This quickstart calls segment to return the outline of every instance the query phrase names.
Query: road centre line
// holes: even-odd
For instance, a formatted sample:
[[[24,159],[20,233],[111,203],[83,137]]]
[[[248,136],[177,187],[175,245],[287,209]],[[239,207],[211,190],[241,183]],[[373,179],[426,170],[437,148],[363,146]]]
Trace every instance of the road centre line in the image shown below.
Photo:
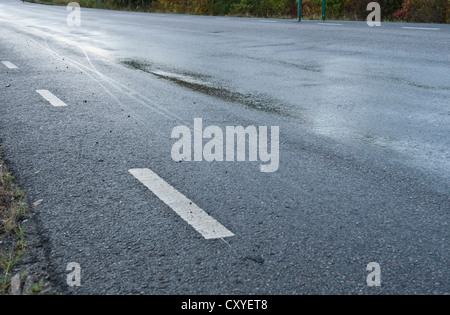
[[[433,28],[417,27],[401,27],[404,29],[408,29],[423,30],[442,30],[439,28]]]
[[[18,69],[18,67],[14,65],[14,64],[9,61],[1,61],[7,68],[12,69]]]
[[[129,172],[172,209],[184,220],[189,224],[206,239],[216,239],[234,236],[234,234],[227,229],[212,217],[173,187],[152,171],[149,169],[143,168],[145,169],[130,169]]]
[[[66,104],[49,91],[47,90],[36,90],[37,94],[38,93],[46,100],[52,105],[56,107],[63,107],[68,105]]]
[[[318,25],[322,25],[337,26],[342,26],[343,24],[328,23],[317,23]]]

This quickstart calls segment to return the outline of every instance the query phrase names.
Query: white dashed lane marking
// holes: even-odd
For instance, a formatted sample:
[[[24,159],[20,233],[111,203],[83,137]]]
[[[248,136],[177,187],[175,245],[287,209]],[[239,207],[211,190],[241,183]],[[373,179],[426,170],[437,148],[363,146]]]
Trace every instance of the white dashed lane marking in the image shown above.
[[[46,100],[52,105],[56,107],[63,107],[68,105],[66,104],[49,91],[47,90],[36,90],[37,94],[38,93]]]
[[[440,28],[433,28],[417,27],[402,27],[403,29],[407,29],[422,30],[440,30]]]
[[[344,24],[329,23],[318,23],[316,24],[321,25],[336,26],[341,26]]]
[[[9,61],[1,61],[7,68],[12,69],[18,69],[18,67],[14,65],[14,64]]]
[[[129,172],[165,203],[197,231],[206,239],[216,239],[234,236],[234,234],[227,229],[212,217],[186,197],[152,171],[149,169],[131,169]]]

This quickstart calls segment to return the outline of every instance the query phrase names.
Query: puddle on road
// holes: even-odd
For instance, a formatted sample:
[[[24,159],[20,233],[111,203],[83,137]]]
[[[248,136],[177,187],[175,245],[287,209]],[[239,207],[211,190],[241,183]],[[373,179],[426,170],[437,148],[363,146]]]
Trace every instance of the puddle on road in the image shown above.
[[[212,77],[196,73],[186,72],[176,72],[172,70],[169,71],[150,63],[145,63],[135,60],[123,60],[122,63],[131,68],[143,71],[153,75],[159,78],[164,79],[191,90],[215,97],[224,101],[239,104],[249,108],[286,117],[293,118],[301,121],[305,120],[300,115],[293,112],[293,106],[281,102],[273,98],[264,95],[246,94],[234,91],[227,88],[211,82]]]

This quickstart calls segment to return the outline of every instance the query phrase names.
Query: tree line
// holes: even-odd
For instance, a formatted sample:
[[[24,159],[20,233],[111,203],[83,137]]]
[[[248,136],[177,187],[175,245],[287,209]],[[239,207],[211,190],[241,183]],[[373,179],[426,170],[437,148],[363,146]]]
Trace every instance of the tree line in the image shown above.
[[[298,0],[100,0],[102,8],[113,9],[122,9],[136,11],[209,15],[224,15],[258,17],[272,17],[293,18],[297,17]],[[427,23],[449,23],[450,5],[448,0],[331,0],[327,0],[327,19],[365,20],[368,14],[367,4],[374,1],[380,4],[382,11],[382,20],[389,21],[422,22]],[[306,19],[319,19],[321,16],[322,0],[302,0],[302,16]],[[97,7],[99,0],[29,0],[27,1],[60,3],[75,1],[86,7]]]

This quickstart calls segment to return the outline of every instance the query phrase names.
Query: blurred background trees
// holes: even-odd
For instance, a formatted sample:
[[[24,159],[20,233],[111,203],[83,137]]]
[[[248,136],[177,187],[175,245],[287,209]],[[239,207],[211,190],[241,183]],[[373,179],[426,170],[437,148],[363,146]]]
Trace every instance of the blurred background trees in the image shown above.
[[[245,16],[268,17],[282,17],[293,18],[297,16],[297,0],[152,0],[132,0],[136,2],[142,1],[147,2],[147,6],[162,12],[184,13],[214,15],[230,15]],[[449,0],[377,0],[382,9],[382,20],[396,21],[441,23],[446,23],[448,18],[447,8],[449,5]],[[375,0],[327,0],[327,18],[332,19],[365,20],[368,14],[366,10],[367,4]],[[302,12],[305,18],[319,18],[321,15],[322,0],[302,0]]]
[[[297,12],[298,0],[101,0],[109,3],[114,8],[128,8],[132,10],[150,10],[162,12],[200,14],[205,15],[230,15],[243,16],[296,18]],[[447,8],[449,0],[377,0],[382,7],[382,20],[416,22],[446,23],[448,18]],[[375,0],[327,0],[327,18],[332,19],[365,20],[368,14],[366,10],[367,4]],[[320,18],[321,12],[322,0],[302,0],[304,18]]]
[[[296,18],[297,14],[298,0],[101,0],[102,8],[155,12],[182,13],[208,15],[227,15],[240,16]],[[368,3],[374,1],[380,4],[382,11],[382,20],[387,21],[424,22],[433,23],[449,23],[450,0],[331,0],[327,0],[327,19],[365,20],[368,14],[366,8]],[[302,14],[304,19],[319,19],[321,15],[322,0],[302,0]],[[75,1],[86,7],[97,7],[98,0],[26,0],[32,2],[51,2],[61,4]]]

